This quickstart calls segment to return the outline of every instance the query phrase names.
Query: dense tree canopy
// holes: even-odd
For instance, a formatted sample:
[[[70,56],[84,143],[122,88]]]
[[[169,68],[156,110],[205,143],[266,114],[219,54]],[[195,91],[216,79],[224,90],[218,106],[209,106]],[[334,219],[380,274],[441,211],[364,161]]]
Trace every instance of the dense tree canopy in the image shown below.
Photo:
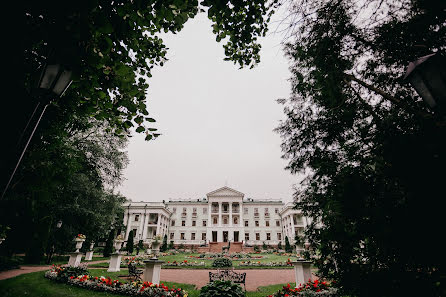
[[[438,227],[443,225],[444,170],[446,163],[446,129],[444,115],[432,112],[403,79],[408,63],[427,54],[444,51],[446,44],[446,16],[445,3],[441,1],[362,1],[336,0],[310,1],[303,0],[291,3],[289,38],[286,45],[286,52],[291,62],[291,96],[287,99],[281,99],[286,117],[277,129],[282,137],[283,157],[289,160],[287,168],[294,173],[302,173],[307,176],[295,194],[297,207],[314,220],[305,234],[315,250],[311,256],[324,276],[335,280],[351,296],[439,296],[445,292],[444,243],[438,241]]]

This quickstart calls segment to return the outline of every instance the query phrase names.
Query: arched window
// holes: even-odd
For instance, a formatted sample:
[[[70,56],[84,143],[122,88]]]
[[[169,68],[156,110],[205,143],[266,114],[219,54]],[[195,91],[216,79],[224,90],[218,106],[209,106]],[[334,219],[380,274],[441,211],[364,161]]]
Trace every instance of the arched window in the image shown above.
[[[238,224],[238,218],[236,217],[234,217],[234,224]]]
[[[213,220],[213,224],[217,224],[218,221],[216,216],[215,218],[214,216]]]

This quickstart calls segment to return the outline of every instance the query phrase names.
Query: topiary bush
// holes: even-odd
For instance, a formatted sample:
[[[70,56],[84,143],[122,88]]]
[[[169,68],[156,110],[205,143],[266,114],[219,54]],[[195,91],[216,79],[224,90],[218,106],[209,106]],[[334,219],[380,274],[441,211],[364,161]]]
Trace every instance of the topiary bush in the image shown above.
[[[244,297],[245,295],[241,287],[237,284],[233,283],[230,281],[214,281],[201,288],[201,289],[199,297],[212,297],[216,296],[221,297]]]
[[[230,259],[224,258],[216,258],[212,263],[212,267],[222,268],[225,267],[232,267],[232,261]]]

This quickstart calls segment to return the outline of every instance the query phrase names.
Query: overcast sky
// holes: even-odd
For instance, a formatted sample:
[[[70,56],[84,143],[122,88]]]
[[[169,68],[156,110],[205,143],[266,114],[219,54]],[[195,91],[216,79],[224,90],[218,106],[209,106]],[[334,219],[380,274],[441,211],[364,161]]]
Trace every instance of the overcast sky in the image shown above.
[[[199,14],[193,20],[189,20],[181,32],[162,36],[168,48],[168,62],[153,71],[147,101],[150,115],[158,121],[155,126],[163,134],[154,141],[145,142],[142,135],[135,135],[130,141],[128,148],[130,163],[125,172],[125,180],[119,191],[133,201],[156,201],[205,197],[205,194],[225,185],[245,193],[245,197],[261,199],[280,199],[291,202],[292,186],[301,180],[284,169],[287,162],[281,158],[280,137],[273,130],[284,117],[281,106],[275,100],[288,96],[290,92],[288,62],[284,55],[280,44],[282,35],[272,33],[277,26],[272,26],[267,37],[262,39],[261,63],[254,69],[240,69],[231,62],[223,61],[224,55],[222,44],[216,42],[210,23],[205,14]]]

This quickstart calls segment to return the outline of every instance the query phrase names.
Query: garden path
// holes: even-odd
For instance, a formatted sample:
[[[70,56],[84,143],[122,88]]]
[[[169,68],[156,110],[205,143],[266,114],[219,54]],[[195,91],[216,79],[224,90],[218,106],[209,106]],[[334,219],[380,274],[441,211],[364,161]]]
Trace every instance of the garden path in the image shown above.
[[[272,285],[276,284],[293,283],[295,282],[294,269],[250,269],[248,270],[236,270],[237,273],[241,273],[246,272],[246,291],[255,291],[258,287]],[[199,269],[161,269],[161,279],[165,281],[181,283],[194,284],[199,288],[205,285],[209,282],[209,270]],[[313,279],[318,278],[313,275]]]
[[[49,265],[37,266],[36,265],[30,266],[23,265],[18,269],[14,269],[0,272],[0,280],[2,280],[18,276],[19,275],[24,274],[41,271],[50,269],[53,266]],[[105,262],[107,262],[110,260],[99,260],[95,261],[91,261],[87,263],[89,264],[93,264]]]

